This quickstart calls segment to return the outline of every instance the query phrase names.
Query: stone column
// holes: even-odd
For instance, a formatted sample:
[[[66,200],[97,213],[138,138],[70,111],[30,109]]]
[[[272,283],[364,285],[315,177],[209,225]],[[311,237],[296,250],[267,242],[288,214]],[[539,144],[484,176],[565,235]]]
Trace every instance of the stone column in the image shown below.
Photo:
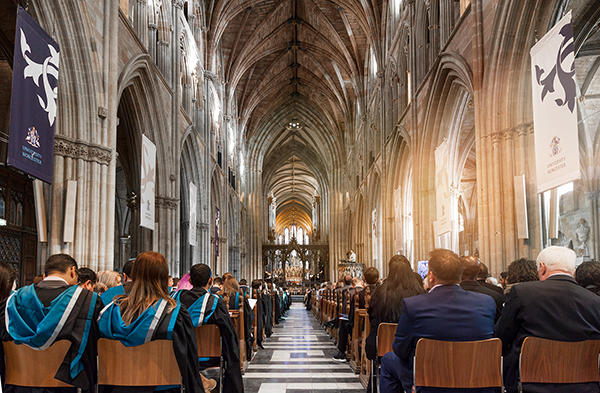
[[[148,46],[148,36],[147,32],[148,20],[148,0],[134,0],[135,2],[133,10],[133,18],[134,28],[136,32],[138,37],[146,49]]]
[[[439,20],[440,34],[440,47],[444,46],[448,40],[453,29],[453,0],[439,0],[440,4],[440,16]]]

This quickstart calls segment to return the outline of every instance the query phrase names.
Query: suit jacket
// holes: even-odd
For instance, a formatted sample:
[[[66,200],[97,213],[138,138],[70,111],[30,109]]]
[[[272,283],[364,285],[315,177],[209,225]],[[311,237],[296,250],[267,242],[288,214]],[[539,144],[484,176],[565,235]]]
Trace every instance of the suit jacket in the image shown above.
[[[496,325],[496,336],[502,339],[503,344],[505,385],[509,393],[518,391],[519,354],[523,340],[528,336],[565,341],[579,341],[591,339],[600,339],[600,297],[578,285],[574,279],[567,275],[555,275],[543,281],[525,282],[513,286],[506,296],[504,310]],[[525,392],[546,393],[579,393],[600,392],[600,388],[596,382],[592,384],[564,385],[536,384],[527,384],[523,386]]]
[[[498,293],[502,295],[504,291],[503,290],[502,288],[496,285],[488,283],[484,280],[477,280],[477,282],[481,285]]]
[[[496,305],[490,296],[464,290],[457,285],[438,286],[428,293],[404,299],[402,312],[398,324],[392,351],[400,358],[400,373],[405,391],[410,391],[413,383],[413,360],[417,343],[420,338],[453,341],[473,341],[493,338]],[[459,390],[444,390],[428,388],[420,388],[417,392],[436,392],[445,391],[454,392]],[[493,389],[476,389],[479,393],[496,391]]]
[[[484,294],[492,297],[496,304],[496,310],[495,321],[499,318],[503,307],[504,297],[502,294],[497,291],[482,285],[479,281],[471,280],[473,281],[465,281],[461,282],[460,286],[465,290]]]

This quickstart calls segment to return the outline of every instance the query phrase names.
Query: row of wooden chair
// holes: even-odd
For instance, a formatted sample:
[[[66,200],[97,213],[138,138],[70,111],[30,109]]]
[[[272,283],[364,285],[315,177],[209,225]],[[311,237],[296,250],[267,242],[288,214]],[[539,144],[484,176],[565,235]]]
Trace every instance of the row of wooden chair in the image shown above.
[[[465,342],[455,342],[426,339],[419,339],[416,348],[414,362],[414,385],[441,388],[478,388],[503,386],[502,365],[502,343],[500,339],[495,338],[486,340]],[[565,342],[532,337],[527,337],[522,344],[520,363],[520,384],[537,383],[553,383],[558,384],[600,382],[599,362],[600,358],[600,340],[590,340],[578,342]],[[391,353],[397,324],[383,323],[378,328],[377,342],[378,356],[382,357],[390,351]]]
[[[502,387],[502,347],[499,339],[494,339],[472,342],[446,342],[422,339],[417,343],[414,372],[416,386],[445,387]],[[520,362],[521,383],[569,383],[600,382],[600,340],[577,342],[561,342],[529,337],[523,343]],[[371,378],[372,386],[376,385],[379,365],[367,359],[365,350],[366,338],[370,332],[370,324],[367,309],[355,308],[354,313],[354,322],[351,344],[349,348],[350,364],[359,375],[362,383],[366,388]],[[336,302],[331,292],[326,292],[319,300],[312,295],[312,311],[320,322],[324,323],[335,318],[340,307]],[[391,351],[397,325],[384,323],[378,327],[377,348],[380,357]],[[337,338],[335,331],[330,331],[331,336]],[[354,303],[358,305],[358,297]]]
[[[120,341],[104,339],[99,339],[98,344],[98,385],[131,386],[154,386],[181,385],[181,376],[173,350],[172,340],[158,340],[134,347],[126,347]],[[54,376],[71,345],[68,340],[59,340],[44,351],[37,351],[25,345],[18,345],[13,342],[3,342],[4,348],[6,369],[5,384],[27,387],[42,387],[47,388],[68,387],[69,385],[55,379]],[[219,359],[219,386],[222,387],[223,369],[223,362],[221,346],[221,336],[217,325],[206,325],[196,328],[196,336],[198,344],[198,357]]]

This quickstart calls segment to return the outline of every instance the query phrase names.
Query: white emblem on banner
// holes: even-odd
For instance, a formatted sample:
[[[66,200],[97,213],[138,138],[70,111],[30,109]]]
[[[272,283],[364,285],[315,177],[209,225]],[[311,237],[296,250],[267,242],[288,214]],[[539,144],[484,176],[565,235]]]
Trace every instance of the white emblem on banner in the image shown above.
[[[575,58],[573,32],[571,21],[571,12],[569,12],[530,50],[531,60],[533,109],[536,162],[537,190],[540,193],[580,178],[578,129],[576,103]]]
[[[48,45],[50,55],[41,63],[36,63],[26,54],[31,52],[30,46],[28,45],[26,36],[21,28],[21,53],[27,64],[23,72],[24,79],[31,77],[36,86],[40,87],[40,76],[42,81],[45,96],[45,100],[38,94],[39,103],[42,109],[48,113],[48,120],[51,127],[54,123],[57,109],[57,87],[52,88],[49,79],[49,75],[58,80],[59,56],[59,52],[52,45]]]

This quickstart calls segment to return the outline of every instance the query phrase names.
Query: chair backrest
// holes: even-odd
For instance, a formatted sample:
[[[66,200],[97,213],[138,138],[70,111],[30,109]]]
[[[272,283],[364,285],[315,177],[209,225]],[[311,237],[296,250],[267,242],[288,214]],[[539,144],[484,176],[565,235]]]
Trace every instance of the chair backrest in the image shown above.
[[[158,340],[134,347],[126,347],[119,340],[99,339],[98,344],[98,385],[132,386],[147,386],[180,385],[182,380],[181,376],[173,350],[173,342],[169,340]]]
[[[600,340],[592,340],[576,342],[565,342],[532,337],[526,337],[522,345],[520,361],[520,377],[522,383],[575,383],[596,382],[600,381],[599,370]]]
[[[196,336],[198,348],[198,357],[203,358],[220,358],[222,354],[221,345],[221,337],[219,329],[217,325],[203,325],[196,328]]]
[[[463,342],[455,342],[426,339],[420,339],[417,343],[414,362],[414,386],[446,388],[471,388],[502,387],[502,344],[500,339],[495,338],[486,340]]]
[[[13,342],[3,342],[5,358],[6,369],[5,384],[27,387],[44,387],[51,388],[72,386],[55,379],[54,377],[71,345],[70,341],[64,340],[56,341],[56,342],[46,350],[42,351],[35,350],[25,345],[18,345]]]
[[[397,331],[397,324],[389,323],[381,323],[378,328],[377,335],[377,344],[378,356],[383,356],[387,353],[393,351],[393,345],[396,329]]]

